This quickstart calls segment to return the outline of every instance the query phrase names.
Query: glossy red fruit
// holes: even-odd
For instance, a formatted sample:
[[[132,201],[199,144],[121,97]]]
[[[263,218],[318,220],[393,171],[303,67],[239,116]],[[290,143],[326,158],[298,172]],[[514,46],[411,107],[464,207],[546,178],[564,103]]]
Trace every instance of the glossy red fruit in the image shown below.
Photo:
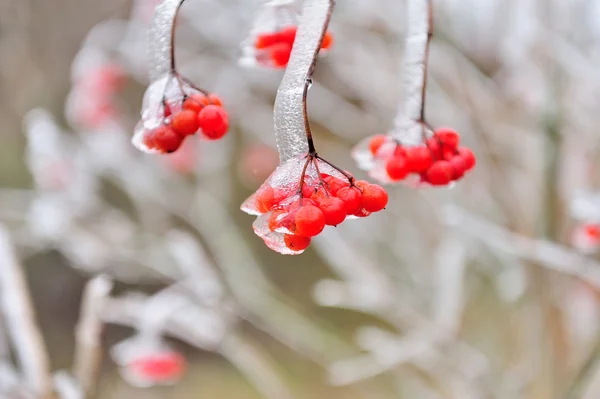
[[[256,198],[256,205],[259,212],[264,213],[268,212],[276,206],[284,199],[285,195],[284,191],[272,187],[268,185],[262,187],[257,191]]]
[[[363,188],[362,195],[361,199],[362,209],[370,213],[377,212],[385,208],[388,202],[388,195],[385,189],[379,185],[373,184],[369,184]]]
[[[303,205],[296,213],[294,218],[296,227],[295,234],[300,236],[311,237],[315,236],[322,232],[325,226],[325,217],[322,211],[317,206],[311,205]]]
[[[281,68],[287,66],[291,53],[292,45],[285,43],[277,43],[269,48],[270,56],[272,62],[275,67]]]
[[[337,192],[336,196],[344,202],[347,215],[352,215],[359,211],[361,204],[361,193],[357,188],[353,187],[343,187]]]
[[[316,187],[313,186],[305,182],[302,186],[302,194],[303,198],[310,198],[317,192]]]
[[[443,159],[442,148],[442,146],[440,140],[435,136],[429,138],[426,142],[426,146],[429,150],[431,154],[434,161],[440,160]]]
[[[476,160],[475,156],[471,150],[469,148],[465,147],[459,147],[458,150],[459,155],[462,157],[465,163],[466,167],[466,171],[473,169],[473,168],[476,164]]]
[[[324,178],[323,179],[326,184],[324,185],[330,194],[335,196],[340,189],[344,187],[348,187],[349,185],[349,181],[340,179],[333,176],[328,176]]]
[[[283,219],[283,215],[285,214],[285,211],[281,210],[274,210],[270,216],[268,222],[269,228],[271,231],[275,231],[276,229],[280,227],[281,219]]]
[[[208,95],[207,99],[210,104],[215,105],[221,107],[223,106],[222,99],[221,101],[220,97],[215,94],[212,93]]]
[[[463,158],[459,154],[448,161],[451,165],[453,169],[453,180],[457,180],[463,177],[467,169],[466,167],[466,163]]]
[[[454,129],[448,128],[438,128],[434,133],[444,145],[453,148],[457,148],[459,144],[460,140],[460,136]]]
[[[143,137],[143,144],[147,147],[151,149],[155,149],[156,148],[155,135],[154,131],[146,131]]]
[[[188,96],[184,101],[182,107],[186,110],[190,110],[198,113],[207,105],[209,105],[209,100],[204,94],[200,93],[196,93]]]
[[[333,43],[333,38],[332,34],[328,31],[327,31],[324,36],[321,47],[321,49],[326,50],[330,49],[332,47]]]
[[[435,186],[439,186],[446,185],[452,180],[453,176],[453,170],[452,165],[447,161],[441,160],[433,163],[433,164],[427,171],[425,175],[426,177],[426,181]]]
[[[255,40],[255,48],[260,50],[261,49],[265,49],[277,43],[280,39],[278,33],[266,33],[264,34],[258,35],[256,39]]]
[[[228,115],[224,109],[215,105],[208,105],[202,109],[198,115],[198,124],[204,135],[207,138],[211,140],[216,140],[222,138],[227,132],[229,127],[228,120]]]
[[[184,109],[173,116],[171,126],[177,133],[184,136],[189,135],[193,135],[198,129],[198,115],[195,111],[189,110]]]
[[[311,239],[310,237],[298,236],[300,235],[284,234],[284,242],[287,248],[294,251],[300,251],[306,249],[310,245]]]
[[[154,130],[153,132],[155,147],[156,148],[164,152],[169,153],[176,151],[181,145],[184,139],[184,137],[176,132],[176,131],[169,126],[163,125]]]
[[[286,44],[288,44],[291,48],[295,40],[295,39],[297,32],[297,26],[289,26],[282,29],[277,33],[278,41],[278,42]]]
[[[372,155],[376,155],[376,154],[381,146],[387,141],[387,136],[385,135],[375,135],[377,136],[373,136],[369,142],[369,149]]]
[[[321,197],[316,200],[317,205],[322,212],[325,218],[325,225],[335,226],[341,223],[345,220],[346,216],[346,212],[345,203],[340,199],[336,197]]]
[[[421,146],[410,147],[406,149],[406,153],[407,167],[411,172],[420,174],[424,172],[432,165],[433,161],[432,155],[430,150],[425,146],[421,145]]]
[[[386,170],[387,174],[392,181],[399,181],[405,178],[411,171],[405,157],[401,156],[394,156],[387,161],[386,166]]]

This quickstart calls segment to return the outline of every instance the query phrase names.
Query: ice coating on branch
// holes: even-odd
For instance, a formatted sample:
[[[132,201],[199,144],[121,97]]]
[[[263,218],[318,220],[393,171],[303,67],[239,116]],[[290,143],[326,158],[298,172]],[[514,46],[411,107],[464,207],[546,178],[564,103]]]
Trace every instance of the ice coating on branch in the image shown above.
[[[331,0],[307,0],[304,6],[299,26],[288,65],[277,94],[274,110],[274,126],[278,150],[282,164],[291,159],[308,151],[303,112],[303,96],[306,81],[310,78],[314,61],[319,51],[324,33],[327,27],[330,14],[335,3]]]
[[[404,96],[404,101],[400,106],[396,117],[394,130],[392,134],[405,145],[418,145],[421,141],[422,126],[416,122],[420,120],[424,91],[426,68],[426,60],[428,49],[428,34],[430,27],[431,0],[407,0],[406,23],[407,28],[403,61],[402,81]]]
[[[181,5],[186,0],[163,0],[156,8],[152,20],[151,26],[148,33],[149,71],[149,78],[151,82],[155,81],[171,71],[172,67],[173,41],[172,41],[177,13]]]

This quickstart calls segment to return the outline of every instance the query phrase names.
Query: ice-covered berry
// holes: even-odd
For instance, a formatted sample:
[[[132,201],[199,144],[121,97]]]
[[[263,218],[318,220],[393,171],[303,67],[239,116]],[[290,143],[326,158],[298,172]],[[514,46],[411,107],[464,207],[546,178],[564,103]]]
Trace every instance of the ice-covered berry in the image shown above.
[[[325,217],[322,211],[317,207],[313,205],[302,205],[295,215],[295,234],[307,237],[312,237],[317,235],[322,232],[325,226]]]
[[[222,138],[227,132],[229,127],[228,116],[224,109],[215,105],[208,105],[202,109],[198,115],[198,124],[204,136],[211,140],[216,140]]]

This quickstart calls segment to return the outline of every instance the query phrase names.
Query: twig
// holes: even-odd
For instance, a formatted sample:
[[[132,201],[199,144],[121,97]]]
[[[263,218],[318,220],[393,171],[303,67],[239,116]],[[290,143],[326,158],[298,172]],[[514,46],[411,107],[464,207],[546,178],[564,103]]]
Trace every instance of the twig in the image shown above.
[[[102,360],[101,341],[103,329],[103,323],[100,317],[100,312],[108,295],[112,288],[112,281],[106,276],[97,276],[88,282],[84,290],[80,313],[79,323],[76,328],[76,338],[75,357],[73,369],[74,375],[79,382],[83,391],[88,395],[93,393],[97,377]]]
[[[222,343],[220,347],[221,354],[237,367],[239,371],[243,373],[260,393],[267,399],[292,399],[293,397],[283,382],[275,372],[272,363],[264,351],[259,350],[258,345],[250,342],[248,338],[244,338],[234,335],[229,335]]]
[[[331,15],[335,2],[334,0],[307,0],[304,5],[300,24],[285,74],[277,93],[274,109],[274,126],[277,144],[281,163],[307,152],[315,152],[306,109],[306,102],[308,90],[311,84],[311,79],[316,63],[318,55]]]
[[[0,224],[0,306],[4,315],[7,329],[10,337],[22,372],[26,383],[41,399],[48,396],[51,390],[51,380],[48,357],[42,335],[37,325],[30,295],[23,272],[16,256],[8,231]]]

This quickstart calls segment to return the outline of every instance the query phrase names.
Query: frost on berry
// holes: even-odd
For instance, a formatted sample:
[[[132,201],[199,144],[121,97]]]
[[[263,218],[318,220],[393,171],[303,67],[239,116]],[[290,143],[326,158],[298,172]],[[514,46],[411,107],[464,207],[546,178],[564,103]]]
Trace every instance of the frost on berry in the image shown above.
[[[311,238],[320,234],[326,226],[336,226],[345,220],[368,216],[373,212],[381,211],[387,205],[387,193],[379,186],[357,181],[350,175],[316,156],[303,154],[287,161],[280,165],[260,188],[243,203],[241,209],[246,213],[258,216],[253,225],[254,231],[265,243],[271,249],[282,254],[301,254],[310,243]]]
[[[298,27],[299,13],[294,9],[292,1],[276,1],[269,2],[262,7],[254,21],[254,25],[248,37],[241,45],[242,49],[240,64],[244,66],[280,69],[287,66],[295,39]],[[333,43],[333,35],[327,31],[323,40],[320,50],[321,54],[330,50]]]
[[[121,342],[112,348],[111,353],[113,359],[120,367],[120,373],[124,380],[133,386],[143,388],[162,385],[172,385],[178,382],[185,372],[186,366],[186,359],[179,353],[170,348],[168,345],[158,338],[154,337],[146,337],[140,334]]]

